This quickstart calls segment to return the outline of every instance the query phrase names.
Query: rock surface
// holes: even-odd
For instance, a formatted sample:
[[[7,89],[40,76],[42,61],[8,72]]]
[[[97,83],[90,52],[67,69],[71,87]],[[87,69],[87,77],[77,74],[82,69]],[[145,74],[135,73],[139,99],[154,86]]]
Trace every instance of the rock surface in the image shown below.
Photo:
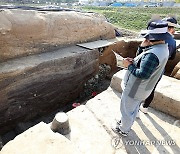
[[[112,70],[113,70],[117,69],[116,65],[116,61],[115,56],[112,51],[112,50],[119,54],[125,58],[126,57],[135,57],[136,52],[138,47],[142,40],[143,39],[134,39],[120,38],[119,41],[114,44],[109,46],[104,49],[102,55],[100,57],[100,63],[103,64],[107,64],[111,66]]]
[[[90,50],[82,48],[75,46],[66,48],[62,48],[56,51],[52,52],[41,53],[41,54],[24,57],[7,61],[9,62],[0,63],[0,130],[0,134],[7,130],[9,130],[13,127],[19,122],[25,121],[37,116],[43,115],[48,112],[52,111],[60,107],[64,107],[68,103],[76,99],[82,91],[84,83],[95,74],[98,72],[99,63],[98,60],[99,54],[97,50]]]
[[[96,17],[90,13],[83,13],[71,11],[50,12],[46,11],[20,10],[14,10],[16,9],[8,10],[0,10],[0,62],[5,61],[11,58],[26,56],[37,53],[40,53],[48,51],[53,51],[58,49],[59,47],[66,46],[82,42],[92,41],[102,39],[109,39],[115,37],[114,27],[109,23],[105,21],[101,18]]]
[[[9,9],[0,10],[0,92],[0,134],[14,127],[18,122],[22,122],[30,119],[36,116],[40,116],[59,107],[64,107],[69,102],[77,98],[82,91],[85,82],[98,72],[99,61],[98,63],[99,55],[97,50],[90,50],[81,48],[73,45],[77,43],[97,40],[115,38],[114,26],[107,22],[101,17],[96,16],[92,13],[84,13],[72,11],[59,11],[57,12],[45,11],[23,10]]]

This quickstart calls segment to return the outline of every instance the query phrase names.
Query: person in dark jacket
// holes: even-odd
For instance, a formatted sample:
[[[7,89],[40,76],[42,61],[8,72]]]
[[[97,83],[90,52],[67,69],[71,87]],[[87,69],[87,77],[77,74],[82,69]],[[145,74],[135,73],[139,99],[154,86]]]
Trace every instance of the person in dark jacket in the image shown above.
[[[173,60],[175,58],[176,52],[176,42],[174,38],[173,39],[173,35],[175,32],[175,27],[178,28],[180,28],[180,26],[177,22],[177,20],[173,17],[168,17],[161,20],[164,21],[168,23],[168,35],[166,39],[165,38],[165,43],[169,44],[168,45],[169,53],[169,60]],[[154,97],[154,94],[156,87],[162,76],[161,76],[157,83],[156,84],[153,90],[146,100],[141,104],[140,109],[142,112],[146,114],[148,112],[148,108]],[[140,54],[142,51],[143,47],[139,47],[138,49],[138,53],[136,54]]]

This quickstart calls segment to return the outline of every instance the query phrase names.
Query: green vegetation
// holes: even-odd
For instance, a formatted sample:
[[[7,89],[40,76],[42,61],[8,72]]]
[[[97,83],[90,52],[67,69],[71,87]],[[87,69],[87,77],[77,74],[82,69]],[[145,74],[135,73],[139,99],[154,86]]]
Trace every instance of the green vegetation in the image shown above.
[[[23,3],[23,4],[27,3],[31,4],[39,2],[37,3],[44,3],[48,2],[55,3],[71,3],[78,2],[78,0],[1,0],[1,2],[14,3]]]
[[[82,9],[87,11],[91,11],[99,13],[104,15],[107,19],[110,22],[118,27],[136,31],[140,31],[142,29],[146,28],[147,21],[148,21],[151,19],[152,15],[159,15],[163,18],[167,16],[168,15],[175,15],[177,16],[177,20],[180,21],[180,9],[178,8],[159,8],[161,7],[155,8],[130,8],[118,7],[120,8],[114,7],[83,7]]]

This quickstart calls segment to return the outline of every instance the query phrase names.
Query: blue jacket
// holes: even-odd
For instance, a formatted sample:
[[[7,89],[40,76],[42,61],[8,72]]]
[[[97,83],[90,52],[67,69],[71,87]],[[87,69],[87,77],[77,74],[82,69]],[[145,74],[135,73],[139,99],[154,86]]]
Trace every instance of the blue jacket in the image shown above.
[[[168,32],[168,36],[166,40],[165,39],[165,43],[169,44],[168,45],[169,53],[169,60],[173,60],[175,58],[176,52],[176,42],[172,35],[169,33]]]

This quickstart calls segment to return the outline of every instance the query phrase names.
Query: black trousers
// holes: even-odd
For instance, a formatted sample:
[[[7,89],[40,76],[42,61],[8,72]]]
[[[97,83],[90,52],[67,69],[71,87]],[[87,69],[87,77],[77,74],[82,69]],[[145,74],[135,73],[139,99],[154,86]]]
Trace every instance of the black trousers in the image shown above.
[[[148,97],[147,99],[146,97],[146,101],[145,99],[143,106],[144,108],[148,108],[154,97],[154,93],[157,85],[161,79],[163,77],[161,76],[157,82],[154,88],[151,93]]]

